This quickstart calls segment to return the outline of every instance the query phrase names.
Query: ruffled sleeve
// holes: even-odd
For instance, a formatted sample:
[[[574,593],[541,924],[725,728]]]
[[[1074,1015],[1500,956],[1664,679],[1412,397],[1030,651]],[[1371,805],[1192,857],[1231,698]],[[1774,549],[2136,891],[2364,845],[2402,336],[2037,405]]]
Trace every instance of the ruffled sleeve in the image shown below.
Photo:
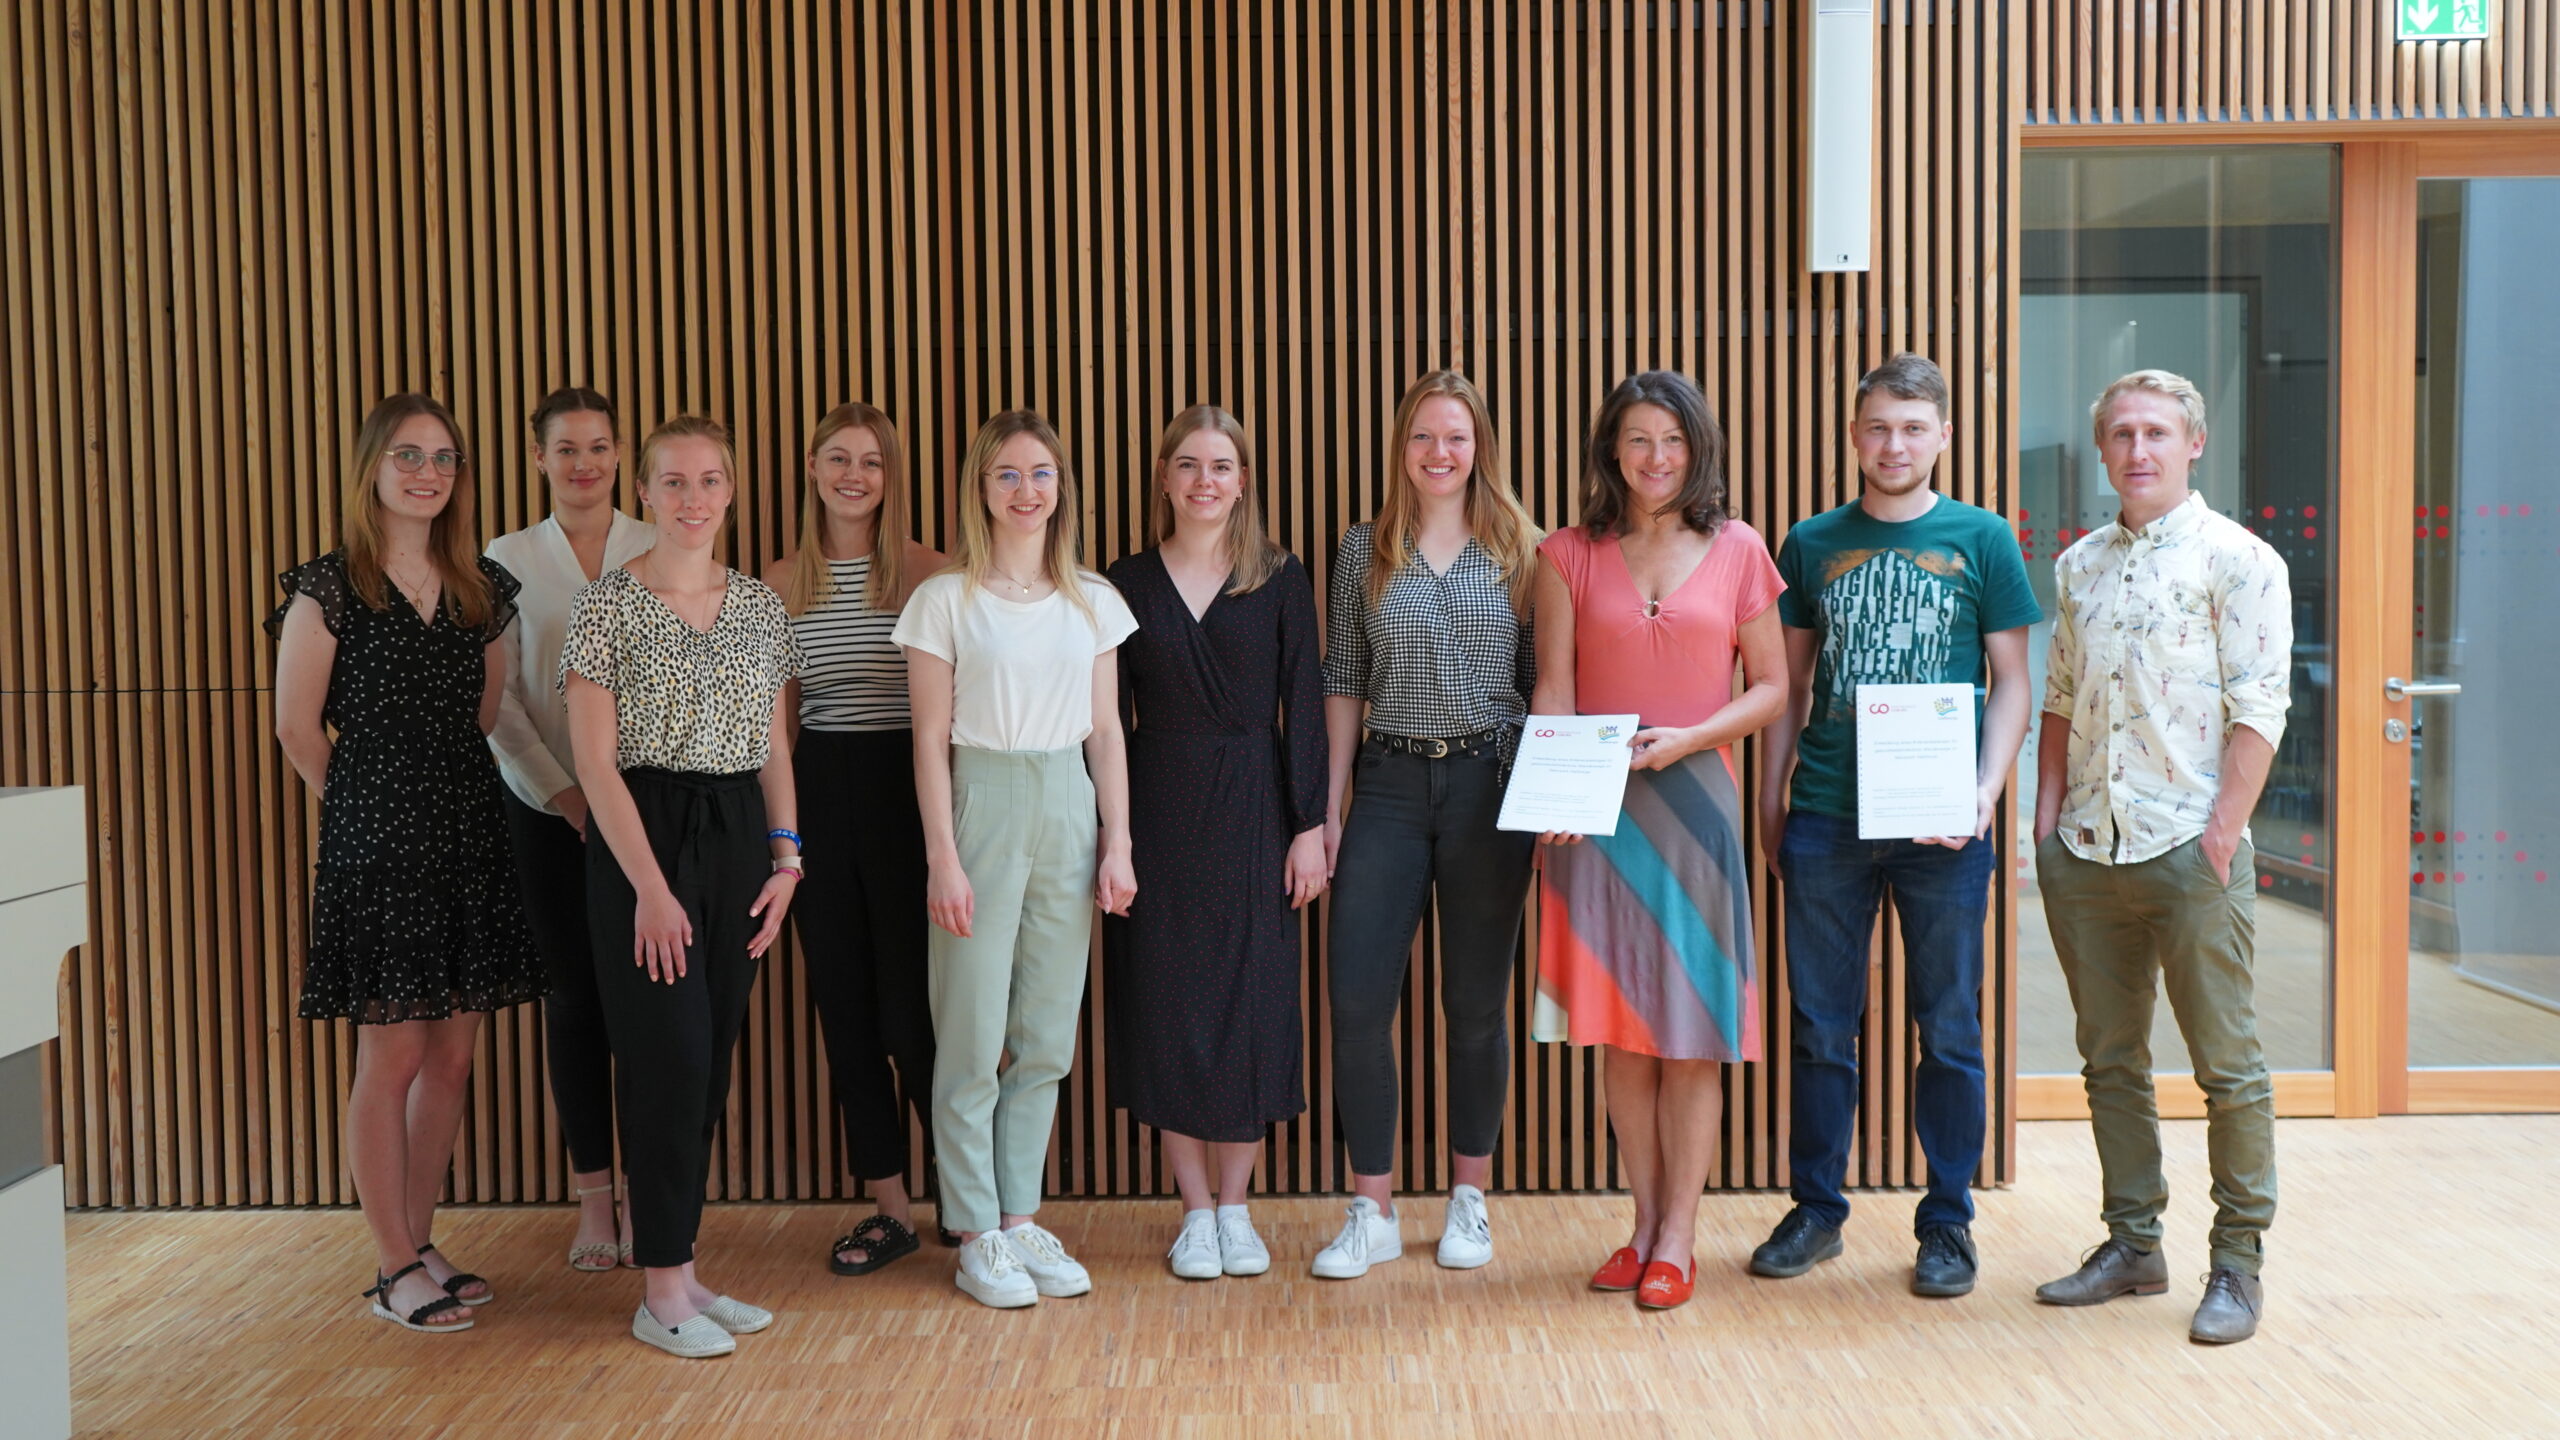
[[[350,612],[357,602],[348,580],[342,552],[334,551],[282,572],[278,580],[287,598],[263,622],[267,635],[280,638],[285,618],[297,597],[309,596],[318,605],[326,628],[333,637],[343,637]]]
[[[500,563],[484,555],[478,561],[481,573],[489,585],[492,604],[489,618],[482,632],[483,644],[495,643],[518,615],[516,599],[522,588],[521,582]]]
[[[571,617],[565,631],[562,654],[555,685],[557,693],[566,694],[566,679],[574,673],[609,691],[618,690],[616,578],[628,572],[613,570],[581,589],[573,599]]]

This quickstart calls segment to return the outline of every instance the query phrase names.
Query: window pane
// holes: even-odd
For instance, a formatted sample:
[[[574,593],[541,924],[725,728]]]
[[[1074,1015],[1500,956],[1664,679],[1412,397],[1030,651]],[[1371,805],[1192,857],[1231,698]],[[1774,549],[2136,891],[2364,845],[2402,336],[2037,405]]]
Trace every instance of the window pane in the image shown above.
[[[2111,521],[2118,509],[2091,437],[2089,405],[2111,380],[2135,369],[2161,368],[2187,376],[2206,396],[2209,442],[2192,481],[2207,503],[2264,537],[2290,565],[2297,641],[2287,731],[2253,823],[2260,875],[2256,962],[2258,1026],[2272,1070],[2318,1070],[2330,1067],[2328,762],[2331,524],[2335,472],[2335,150],[2322,146],[2218,149],[2028,152],[2023,161],[2019,354],[2020,533],[2050,617],[2053,558],[2076,537]],[[2020,768],[2017,812],[2021,1073],[2077,1073],[2072,1009],[2051,945],[2033,877],[2034,733]],[[2152,1029],[2155,1067],[2165,1074],[2191,1068],[2164,997]],[[2050,620],[2033,635],[2034,672],[2041,687]]]

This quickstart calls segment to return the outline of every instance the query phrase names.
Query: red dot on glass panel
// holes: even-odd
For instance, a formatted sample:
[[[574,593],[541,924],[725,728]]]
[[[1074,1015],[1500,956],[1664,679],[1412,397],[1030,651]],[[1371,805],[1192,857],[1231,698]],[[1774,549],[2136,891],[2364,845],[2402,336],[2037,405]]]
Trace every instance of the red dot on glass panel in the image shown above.
[[[2518,850],[2513,853],[2513,858],[2515,862],[2521,864],[2526,862],[2528,858],[2527,852],[2523,850]]]
[[[2476,515],[2480,517],[2486,517],[2491,513],[2489,505],[2481,504],[2476,507]]]
[[[2534,872],[2534,879],[2536,883],[2547,883],[2547,871],[2538,870]]]
[[[2441,884],[2445,881],[2445,876],[2444,872],[2435,872],[2433,876],[2433,882]]]
[[[2497,507],[2497,514],[2502,517],[2506,517],[2510,515],[2511,511],[2510,506],[2502,504]]]
[[[2412,844],[2421,844],[2425,843],[2427,837],[2425,831],[2414,831],[2412,835]]]
[[[2271,506],[2263,506],[2261,512],[2262,518],[2266,518],[2271,519],[2275,517],[2277,512],[2275,507]]]
[[[2300,838],[2300,845],[2308,847],[2314,844],[2315,838],[2311,833],[2303,833]]]
[[[2307,519],[2317,518],[2318,512],[2318,507],[2313,505],[2307,505],[2303,507],[2302,515]]]
[[[2449,538],[2450,532],[2450,528],[2446,526],[2437,526],[2434,533],[2436,539],[2442,539]]]
[[[2532,506],[2529,503],[2525,504],[2520,504],[2517,508],[2517,512],[2520,517],[2530,516],[2532,513]]]
[[[2318,533],[2317,526],[2305,526],[2302,531],[2303,538],[2307,540],[2317,539]]]
[[[2412,880],[2412,884],[2424,884],[2426,879],[2425,872],[2422,871],[2413,873]]]
[[[2416,517],[2423,520],[2429,516],[2429,508],[2423,504],[2416,507]]]
[[[2261,875],[2258,880],[2260,888],[2272,888],[2274,881],[2272,876]]]
[[[2495,832],[2494,839],[2499,843],[2505,843],[2508,839],[2508,832],[2502,830]]]
[[[2439,831],[2433,833],[2433,843],[2440,844],[2445,843],[2446,837],[2444,832]]]
[[[2449,518],[2452,512],[2449,505],[2440,505],[2436,507],[2435,513],[2438,518]]]
[[[2467,831],[2456,830],[2453,835],[2453,838],[2456,843],[2463,843],[2467,842]]]
[[[2467,873],[2458,871],[2453,874],[2453,882],[2458,885],[2467,882]]]

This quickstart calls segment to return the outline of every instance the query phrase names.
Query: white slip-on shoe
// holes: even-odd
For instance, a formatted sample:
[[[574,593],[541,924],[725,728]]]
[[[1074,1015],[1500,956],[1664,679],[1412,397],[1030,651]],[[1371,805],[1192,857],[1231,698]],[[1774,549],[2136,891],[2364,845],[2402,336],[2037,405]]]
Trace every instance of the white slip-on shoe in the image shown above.
[[[1222,1271],[1229,1276],[1251,1276],[1263,1274],[1269,1269],[1271,1261],[1269,1251],[1255,1229],[1244,1206],[1220,1207],[1216,1215],[1217,1238]]]
[[[1065,1298],[1083,1295],[1093,1287],[1086,1268],[1071,1257],[1057,1238],[1034,1221],[1002,1232],[1003,1237],[1014,1249],[1017,1260],[1028,1273],[1040,1296],[1046,1298]]]
[[[1170,1268],[1177,1277],[1193,1280],[1216,1279],[1222,1274],[1220,1234],[1213,1212],[1205,1209],[1187,1212],[1182,1226],[1168,1256]]]
[[[1469,1269],[1483,1267],[1494,1257],[1484,1194],[1478,1187],[1462,1184],[1453,1186],[1447,1206],[1443,1235],[1438,1245],[1437,1260],[1444,1268]]]
[[[1346,1221],[1339,1235],[1312,1260],[1311,1273],[1318,1278],[1345,1279],[1363,1276],[1373,1264],[1400,1258],[1402,1251],[1399,1218],[1382,1214],[1375,1201],[1359,1196],[1348,1208]]]
[[[771,1312],[725,1295],[719,1295],[703,1308],[701,1313],[731,1335],[753,1334],[774,1324],[775,1317]]]
[[[996,1308],[1015,1308],[1035,1305],[1040,1295],[1030,1274],[1024,1269],[1014,1248],[997,1231],[987,1230],[961,1247],[954,1279],[958,1288],[983,1304]]]
[[[632,1325],[634,1337],[679,1358],[711,1358],[734,1353],[736,1340],[706,1314],[698,1314],[671,1328],[660,1323],[643,1303],[636,1312]]]

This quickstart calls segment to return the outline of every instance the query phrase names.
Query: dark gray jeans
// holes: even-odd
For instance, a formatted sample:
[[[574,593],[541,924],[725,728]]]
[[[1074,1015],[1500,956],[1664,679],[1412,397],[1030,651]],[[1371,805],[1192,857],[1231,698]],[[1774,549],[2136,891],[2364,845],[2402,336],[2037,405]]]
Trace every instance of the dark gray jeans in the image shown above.
[[[1502,796],[1503,768],[1491,754],[1431,759],[1389,751],[1371,742],[1358,754],[1355,792],[1338,853],[1329,912],[1328,946],[1333,1078],[1341,1124],[1355,1174],[1384,1175],[1392,1170],[1401,1099],[1391,1036],[1415,935],[1436,887],[1439,902],[1441,1003],[1446,1032],[1449,1146],[1458,1155],[1490,1155],[1499,1134],[1511,1059],[1507,1009],[1535,837],[1494,828]]]

